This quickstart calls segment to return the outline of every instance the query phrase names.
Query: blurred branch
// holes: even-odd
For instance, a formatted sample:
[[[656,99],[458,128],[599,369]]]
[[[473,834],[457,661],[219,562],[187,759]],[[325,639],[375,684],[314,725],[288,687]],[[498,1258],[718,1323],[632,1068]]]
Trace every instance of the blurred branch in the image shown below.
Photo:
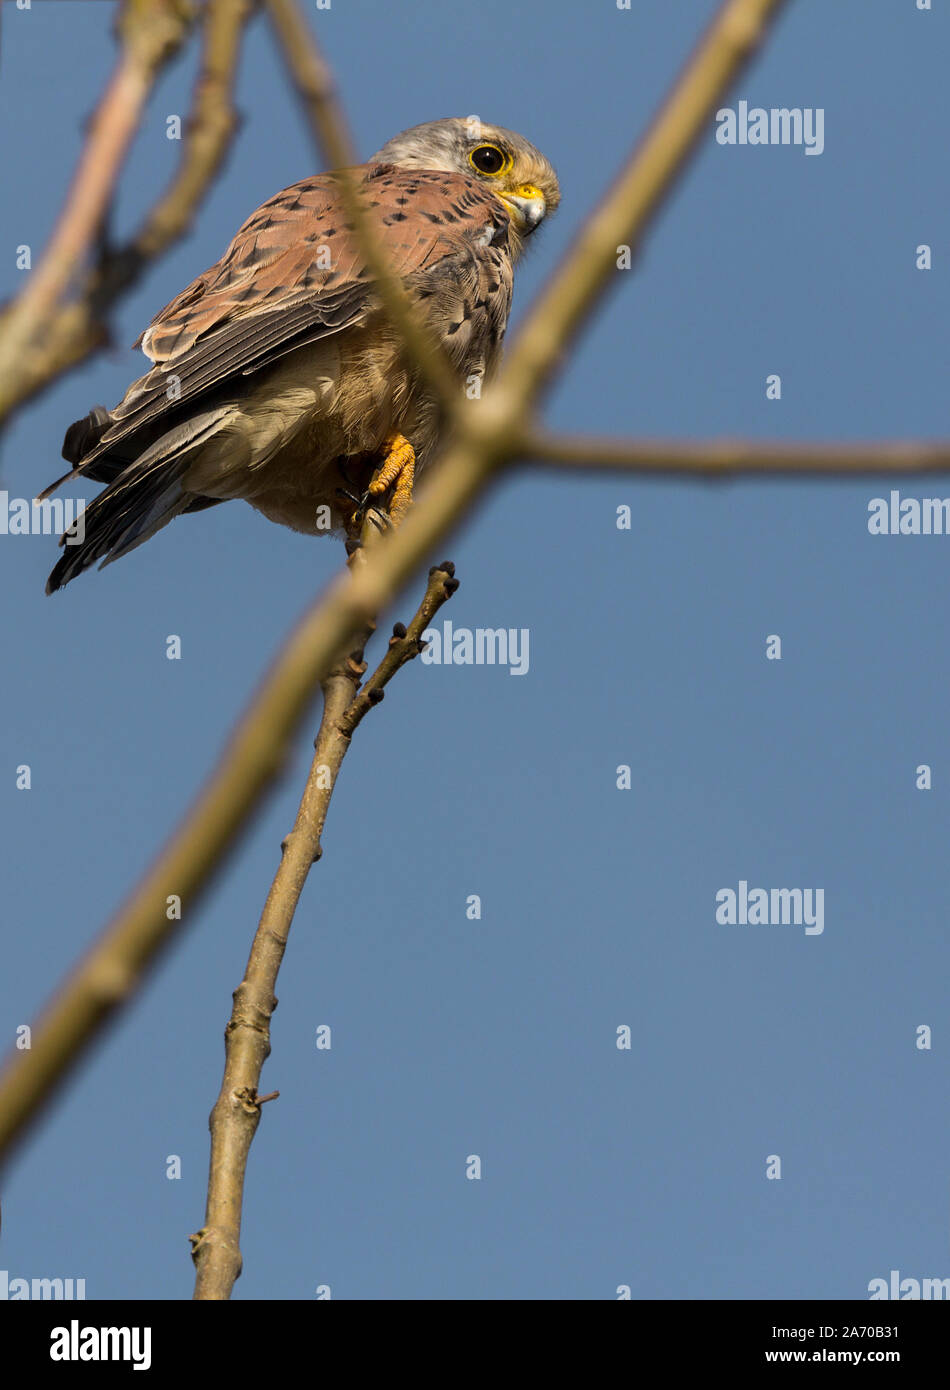
[[[383,305],[423,379],[449,414],[458,409],[459,386],[443,351],[392,268],[390,260],[373,223],[370,210],[361,197],[352,170],[359,163],[348,127],[335,93],[332,74],[294,0],[265,0],[282,54],[307,115],[314,139],[336,180],[361,253],[373,275]]]
[[[131,996],[147,966],[181,925],[166,916],[166,895],[179,895],[187,917],[263,795],[283,768],[288,746],[316,691],[366,622],[382,611],[513,455],[535,396],[606,284],[618,241],[636,242],[698,138],[718,97],[749,55],[782,0],[727,0],[639,151],[582,230],[576,245],[529,317],[495,386],[465,409],[458,437],[431,471],[431,478],[404,524],[373,546],[365,563],[337,581],[307,613],[274,662],[192,807],[133,893],[37,1025],[31,1051],[16,1055],[0,1078],[0,1155],[6,1153],[117,1007]]]
[[[644,136],[607,196],[583,224],[577,237],[560,262],[524,326],[505,366],[504,385],[513,398],[534,399],[552,376],[565,349],[592,313],[604,291],[615,278],[618,245],[637,249],[674,180],[680,176],[725,91],[762,42],[767,28],[787,0],[725,0]]]
[[[723,439],[687,442],[660,440],[631,440],[549,434],[536,430],[525,434],[520,448],[526,458],[560,468],[653,474],[664,478],[704,476],[718,478],[736,475],[767,476],[821,476],[935,472],[950,470],[950,444],[942,442],[897,441],[858,443],[792,443]]]
[[[311,867],[321,855],[321,837],[337,776],[353,735],[365,714],[383,699],[384,688],[400,668],[422,651],[421,634],[458,585],[452,564],[446,563],[431,570],[426,593],[408,629],[397,623],[380,666],[360,690],[360,681],[365,669],[362,646],[348,656],[323,682],[324,709],[310,772],[292,831],[282,843],[283,855],[263,909],[242,983],[234,994],[234,1006],[225,1034],[226,1062],[221,1090],[210,1118],[211,1155],[205,1224],[191,1239],[197,1273],[194,1297],[200,1300],[226,1300],[241,1270],[240,1235],[244,1179],[248,1154],[261,1115],[258,1088],[263,1066],[270,1052],[270,1020],[277,1003],[274,990],[296,907]]]
[[[234,104],[233,91],[244,30],[260,0],[207,0],[203,21],[204,28],[201,64],[185,129],[181,161],[171,183],[130,243],[129,251],[142,263],[153,260],[189,230],[199,205],[220,170],[241,122]]]
[[[108,341],[106,316],[116,301],[138,281],[147,265],[188,230],[196,209],[217,174],[238,125],[231,93],[243,30],[258,0],[209,0],[203,10],[203,58],[177,174],[130,242],[118,248],[107,245],[103,231],[118,174],[160,70],[180,48],[196,18],[192,0],[124,0],[118,26],[123,49],[117,69],[97,109],[64,208],[45,254],[20,296],[0,311],[0,420]],[[85,270],[74,296],[63,304],[62,300],[96,244],[94,265]]]

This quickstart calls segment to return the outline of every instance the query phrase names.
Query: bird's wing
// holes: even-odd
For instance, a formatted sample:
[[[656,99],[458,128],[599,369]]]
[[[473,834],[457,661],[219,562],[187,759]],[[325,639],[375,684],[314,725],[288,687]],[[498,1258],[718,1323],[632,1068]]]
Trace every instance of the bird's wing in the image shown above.
[[[129,435],[166,418],[180,418],[181,405],[267,365],[290,350],[362,322],[379,305],[332,175],[301,180],[262,205],[240,229],[223,257],[160,311],[138,342],[156,366],[132,385],[89,451],[79,458],[71,454],[78,473]],[[502,202],[476,182],[462,175],[376,164],[354,170],[395,272],[417,286],[427,270],[462,251],[469,260],[474,247],[507,240],[508,214]]]

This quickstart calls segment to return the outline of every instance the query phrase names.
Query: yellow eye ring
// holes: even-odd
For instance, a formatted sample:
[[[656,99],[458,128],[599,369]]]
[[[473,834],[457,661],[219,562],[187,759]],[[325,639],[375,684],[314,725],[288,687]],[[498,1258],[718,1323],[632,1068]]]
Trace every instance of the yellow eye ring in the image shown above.
[[[479,174],[491,177],[496,177],[510,169],[513,159],[497,146],[492,144],[482,143],[471,150],[468,157],[471,165]]]

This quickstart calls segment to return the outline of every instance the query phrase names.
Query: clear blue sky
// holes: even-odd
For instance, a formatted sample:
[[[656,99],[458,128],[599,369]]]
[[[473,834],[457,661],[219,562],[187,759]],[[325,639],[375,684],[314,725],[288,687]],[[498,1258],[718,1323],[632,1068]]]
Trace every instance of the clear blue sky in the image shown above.
[[[530,671],[516,679],[497,667],[412,665],[356,737],[289,943],[263,1088],[282,1092],[266,1109],[249,1165],[239,1298],[308,1299],[325,1283],[337,1298],[612,1298],[623,1283],[639,1298],[866,1297],[871,1278],[948,1276],[948,740],[950,537],[870,537],[867,503],[893,486],[914,497],[950,494],[950,480],[696,484],[531,473],[505,484],[432,560],[454,557],[462,586],[445,613],[456,626],[529,628]],[[553,426],[622,434],[862,439],[947,436],[949,12],[919,13],[913,0],[799,0],[727,102],[824,109],[825,149],[718,146],[713,132],[546,403]],[[337,544],[292,535],[237,502],[177,521],[136,553],[49,600],[42,587],[58,551],[51,537],[0,537],[5,662],[0,730],[3,939],[0,1027],[5,1048],[132,885],[194,794],[281,637],[343,559]],[[184,937],[23,1147],[6,1181],[0,1266],[17,1275],[85,1277],[89,1297],[190,1297],[187,1233],[203,1223],[209,1113],[221,1081],[223,1024],[306,769],[315,710],[295,762]],[[709,2],[617,9],[612,0],[334,2],[329,13],[307,8],[337,72],[362,152],[417,121],[471,112],[524,132],[559,168],[563,208],[539,236],[516,284],[516,320],[633,143],[714,7]],[[115,346],[24,410],[2,442],[0,487],[27,498],[59,472],[63,428],[97,402],[113,405],[143,361],[129,346],[154,312],[218,255],[255,205],[316,167],[307,134],[262,20],[249,33],[239,87],[245,123],[225,173],[188,238],[152,270],[115,316]],[[112,64],[111,4],[36,0],[28,13],[5,1],[0,102],[4,153],[0,293],[21,287],[14,247],[44,245],[80,146],[82,125]],[[194,53],[158,87],[123,180],[115,231],[129,232],[175,165],[165,116],[186,111]],[[717,925],[715,894],[744,880],[752,886],[824,888],[826,929]],[[915,269],[917,244],[933,246],[933,270]],[[765,660],[767,635],[782,636],[782,661]],[[933,790],[914,788],[920,763],[933,767]],[[313,1045],[319,1024],[334,1030],[330,1053]],[[782,1157],[782,1181],[765,1180],[768,1155]],[[16,790],[15,768],[32,766],[32,790]],[[933,1028],[932,1051],[915,1048],[918,1025]],[[764,397],[770,373],[782,375],[781,401]],[[181,635],[183,660],[165,659],[170,633]],[[466,919],[467,895],[482,896],[481,921]],[[632,789],[616,789],[617,765],[631,765]],[[411,615],[418,584],[387,619]],[[182,1180],[165,1179],[169,1154],[181,1156]],[[619,505],[632,507],[632,529],[615,528]],[[632,1028],[631,1050],[616,1049],[617,1026]],[[484,1177],[465,1180],[473,1152]]]

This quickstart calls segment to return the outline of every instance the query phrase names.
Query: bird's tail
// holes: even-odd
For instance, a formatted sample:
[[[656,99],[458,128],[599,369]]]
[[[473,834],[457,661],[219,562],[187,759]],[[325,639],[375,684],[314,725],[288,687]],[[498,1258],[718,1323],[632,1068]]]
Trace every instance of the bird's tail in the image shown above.
[[[65,551],[50,575],[45,592],[53,593],[100,559],[107,565],[137,547],[195,502],[195,496],[184,489],[181,481],[194,459],[194,453],[229,421],[233,409],[223,406],[190,418],[158,438],[146,451],[118,474],[105,490],[89,504],[71,529],[59,540]]]

